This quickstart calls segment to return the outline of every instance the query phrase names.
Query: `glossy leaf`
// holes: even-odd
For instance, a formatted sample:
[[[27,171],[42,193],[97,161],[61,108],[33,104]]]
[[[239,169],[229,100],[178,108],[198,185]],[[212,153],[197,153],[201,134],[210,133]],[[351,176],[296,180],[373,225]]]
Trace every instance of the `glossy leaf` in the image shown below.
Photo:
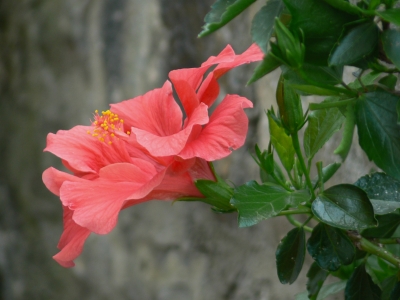
[[[333,51],[329,58],[329,65],[349,65],[361,59],[371,53],[375,48],[377,44],[378,40],[378,33],[379,31],[377,25],[372,21],[366,22],[356,26],[349,30],[343,37]]]
[[[345,118],[338,108],[331,108],[327,109],[323,109],[311,112],[308,118],[308,125],[305,131],[304,136],[304,148],[307,158],[311,159],[322,147],[332,136],[335,132],[339,130]]]
[[[334,283],[323,286],[322,287],[320,291],[316,300],[321,300],[325,299],[330,296],[336,294],[345,289],[347,281],[337,281],[339,282],[334,282]],[[295,300],[308,300],[308,293],[306,292],[302,292],[304,293],[297,294],[295,298]]]
[[[252,76],[248,82],[246,83],[249,85],[255,82],[264,76],[268,74],[278,68],[281,64],[281,62],[279,61],[273,56],[268,53],[264,58],[262,62],[256,67]]]
[[[294,228],[283,238],[278,246],[276,253],[276,261],[279,281],[283,284],[292,284],[297,278],[302,268],[304,262],[305,254],[305,233],[303,228]]]
[[[327,61],[329,54],[339,38],[341,34],[344,25],[356,19],[356,17],[334,8],[323,1],[319,0],[300,0],[294,1],[288,0],[284,0],[285,4],[292,16],[290,26],[293,31],[298,31],[299,27],[303,32],[305,37],[304,41],[306,49],[305,57],[306,61],[315,65],[327,65]]]
[[[255,181],[251,181],[236,188],[231,199],[231,204],[237,209],[239,213],[238,217],[239,227],[246,227],[254,225],[261,221],[275,216],[289,205],[296,207],[301,203],[309,200],[310,196],[307,190],[302,190],[291,192],[278,185],[270,183],[259,184]]]
[[[329,274],[330,273],[322,269],[314,262],[307,273],[307,276],[308,280],[306,285],[308,293],[308,298],[311,300],[316,300],[320,290],[324,282]]]
[[[383,173],[373,173],[362,177],[358,179],[355,185],[363,189],[367,194],[374,208],[375,214],[387,214],[394,211],[400,207],[400,181],[397,180]]]
[[[390,29],[383,32],[382,37],[382,42],[385,53],[387,56],[399,70],[400,68],[400,30]]]
[[[381,291],[379,287],[372,280],[370,276],[366,271],[364,263],[358,266],[349,280],[346,286],[345,293],[345,300],[380,300],[381,295]]]
[[[400,179],[400,148],[400,125],[397,124],[397,118],[396,107],[399,101],[400,97],[384,91],[377,91],[366,93],[363,98],[356,103],[356,121],[358,129],[359,143],[362,148],[366,153],[369,159],[374,161],[376,165],[386,172],[389,175],[395,178]]]
[[[396,230],[400,224],[400,215],[398,214],[388,214],[384,215],[377,215],[376,218],[378,222],[378,227],[374,227],[365,229],[362,233],[362,236],[370,238],[387,238],[391,237]]]
[[[275,149],[285,169],[288,171],[292,170],[294,162],[295,151],[293,145],[291,137],[286,134],[285,129],[279,126],[275,121],[270,112],[268,112],[269,127],[271,142]]]
[[[341,265],[347,265],[353,262],[355,254],[355,248],[352,242],[345,233],[341,230],[322,223],[319,223],[314,229],[307,243],[307,250],[319,266],[323,269],[329,271],[337,271]]]
[[[375,13],[383,19],[398,26],[400,26],[400,8],[392,8],[394,9],[389,9],[382,11],[375,11]]]
[[[284,77],[290,85],[310,85],[312,81],[312,83],[319,83],[323,85],[331,85],[333,86],[341,82],[343,71],[343,67],[339,66],[334,66],[330,67],[324,66],[316,66],[309,64],[303,64],[301,71],[301,76],[298,71],[292,69],[285,66],[281,66]]]
[[[269,0],[266,5],[261,8],[254,17],[252,22],[251,31],[251,35],[254,42],[262,49],[264,53],[267,53],[268,48],[268,44],[274,29],[275,18],[280,16],[284,6],[282,0]]]
[[[329,188],[319,195],[314,201],[312,205],[312,210],[316,217],[320,219],[323,222],[332,226],[344,229],[359,230],[377,225],[374,215],[373,208],[365,192],[361,189],[353,185],[345,184],[341,184]]]
[[[253,3],[257,0],[217,0],[211,7],[211,11],[206,15],[204,20],[205,24],[202,31],[198,36],[203,37],[213,32],[222,27],[242,12]]]

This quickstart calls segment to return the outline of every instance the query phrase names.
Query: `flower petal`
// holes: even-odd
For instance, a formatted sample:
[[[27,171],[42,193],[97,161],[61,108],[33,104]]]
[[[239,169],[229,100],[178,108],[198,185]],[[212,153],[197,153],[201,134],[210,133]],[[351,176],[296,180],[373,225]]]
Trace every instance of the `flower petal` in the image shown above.
[[[115,104],[111,104],[111,111],[117,114],[120,118],[124,120],[124,124],[128,127],[128,131],[132,127],[145,131],[158,136],[165,136],[172,135],[180,131],[182,127],[182,113],[180,108],[173,97],[171,83],[167,80],[161,89],[155,89],[141,96]]]
[[[65,267],[72,267],[75,265],[73,261],[76,258],[81,254],[85,240],[87,239],[90,234],[89,230],[78,225],[72,220],[72,216],[73,212],[67,207],[63,206],[63,211],[64,229],[57,247],[62,251],[52,257],[62,266]]]
[[[213,65],[225,62],[232,62],[236,54],[235,53],[233,49],[230,45],[227,45],[217,56],[213,56],[209,57],[207,61],[203,63],[202,63],[201,67],[207,66],[209,67]]]
[[[204,73],[206,72],[209,67],[207,65],[206,67],[194,68],[190,68],[184,69],[174,70],[169,73],[169,77],[174,86],[177,94],[188,117],[190,117],[194,110],[199,104],[199,101],[197,97],[196,92],[203,78]]]
[[[204,127],[197,139],[194,140],[186,145],[186,146],[179,155],[182,159],[188,159],[194,157],[204,158],[207,161],[213,161],[227,156],[231,153],[232,149],[236,149],[242,146],[245,140],[248,127],[248,119],[243,109],[252,107],[252,103],[246,98],[235,95],[227,95],[222,102],[218,106],[210,118],[210,122]]]
[[[100,177],[95,180],[87,180],[79,182],[66,182],[61,186],[60,193],[62,203],[74,211],[73,216],[73,220],[79,225],[99,234],[105,234],[111,231],[116,225],[119,212],[126,200],[143,198],[156,186],[160,183],[164,176],[164,172],[157,173],[154,167],[148,162],[137,160],[134,165],[125,163],[115,164],[104,167],[100,172]],[[137,203],[143,202],[138,199]]]
[[[156,156],[166,156],[177,155],[185,146],[188,140],[191,135],[192,130],[195,125],[202,125],[207,124],[209,120],[208,113],[208,108],[205,104],[201,103],[194,111],[191,117],[188,119],[184,129],[175,134],[164,136],[156,135],[146,131],[136,128],[132,128],[132,134],[135,134],[137,142],[147,150],[151,155]]]
[[[50,167],[44,171],[42,175],[42,179],[46,187],[54,194],[58,196],[60,195],[60,189],[62,185],[65,181],[78,181],[82,180],[82,179],[75,176],[58,170],[52,167]]]
[[[192,181],[195,181],[199,179],[210,180],[215,181],[217,180],[212,170],[210,164],[212,163],[205,161],[206,160],[200,158],[196,158],[196,160],[192,167],[188,170],[189,174],[191,175]]]
[[[229,45],[216,57],[211,57],[201,66],[210,66],[213,64],[219,64],[207,77],[203,82],[200,87],[198,91],[198,97],[200,101],[204,103],[210,107],[216,99],[219,93],[219,85],[217,79],[230,70],[240,65],[256,61],[262,60],[264,55],[261,49],[255,44],[252,44],[246,51],[239,55],[236,55],[233,50]]]
[[[253,62],[262,60],[264,56],[264,54],[257,44],[252,44],[246,51],[239,55],[236,55],[231,62],[222,62],[215,68],[213,72],[216,79],[217,79],[224,74],[233,68],[234,68],[243,64],[245,64]]]
[[[115,140],[112,145],[100,142],[99,140],[87,133],[92,131],[94,127],[90,126],[76,126],[71,129],[66,131],[62,130],[58,131],[57,134],[48,133],[47,140],[47,145],[44,150],[52,153],[67,162],[66,166],[75,173],[97,173],[99,169],[111,163],[126,162],[130,162],[130,158],[123,144],[123,141]]]

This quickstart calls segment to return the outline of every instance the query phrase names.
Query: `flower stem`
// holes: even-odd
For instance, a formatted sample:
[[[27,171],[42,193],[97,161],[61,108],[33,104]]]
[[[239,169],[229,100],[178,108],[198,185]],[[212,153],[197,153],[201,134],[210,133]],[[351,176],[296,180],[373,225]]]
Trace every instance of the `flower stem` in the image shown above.
[[[311,209],[307,207],[304,207],[300,208],[291,210],[287,210],[281,211],[281,212],[276,215],[278,216],[288,215],[303,214],[311,214]]]
[[[305,176],[306,182],[307,185],[312,195],[311,202],[316,198],[315,194],[310,177],[301,151],[300,144],[298,136],[298,132],[295,132],[291,134],[293,145],[294,148],[299,160],[300,164],[301,167]]]
[[[324,191],[323,173],[322,170],[322,162],[320,161],[316,163],[318,172],[319,184],[319,189],[321,193]]]
[[[303,227],[305,231],[307,231],[311,233],[313,230],[312,228],[307,226],[300,222],[294,219],[292,215],[288,215],[286,216],[289,222],[293,225],[297,227]],[[305,222],[307,223],[310,219],[310,218]],[[312,219],[312,216],[311,217]]]
[[[359,249],[368,253],[371,254],[375,255],[382,258],[396,266],[398,268],[400,268],[400,258],[394,256],[391,252],[384,248],[379,246],[365,238],[361,237],[361,236],[358,232],[354,231],[348,231],[348,235],[350,238]]]
[[[377,239],[379,238],[374,239],[374,242],[381,244],[400,244],[400,237],[393,237],[391,238],[383,238]]]

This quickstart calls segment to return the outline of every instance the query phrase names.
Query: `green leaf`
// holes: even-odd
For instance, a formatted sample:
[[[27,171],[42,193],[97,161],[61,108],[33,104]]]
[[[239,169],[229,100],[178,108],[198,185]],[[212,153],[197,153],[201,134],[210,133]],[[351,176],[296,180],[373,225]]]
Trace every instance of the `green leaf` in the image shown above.
[[[396,300],[400,299],[400,282],[397,282],[392,291],[390,294],[390,300]]]
[[[397,275],[395,275],[387,278],[381,282],[381,286],[382,292],[381,299],[384,300],[397,300],[400,298],[400,294],[397,298],[390,298],[391,293],[398,282]]]
[[[345,299],[358,300],[380,300],[381,292],[380,288],[374,283],[369,275],[366,271],[364,264],[361,264],[354,272],[348,282],[346,286],[345,293]]]
[[[393,63],[396,67],[396,68],[400,69],[400,31],[394,29],[390,29],[385,31],[384,31],[381,38],[384,50],[387,56]]]
[[[359,230],[377,225],[374,215],[373,208],[365,192],[361,189],[353,185],[347,184],[341,184],[329,188],[322,193],[315,199],[312,205],[312,210],[316,217],[320,219],[323,222],[334,227],[353,230]]]
[[[311,95],[330,96],[338,96],[342,94],[336,90],[333,90],[316,86],[312,85],[292,85],[290,86],[298,91]]]
[[[312,159],[314,156],[322,147],[332,136],[335,132],[339,130],[345,118],[338,108],[331,108],[327,109],[323,109],[311,112],[308,118],[308,125],[305,131],[304,136],[304,147],[305,153],[308,159]]]
[[[379,31],[377,25],[372,21],[366,22],[356,26],[349,30],[344,36],[333,51],[329,58],[329,65],[349,65],[358,61],[372,52],[375,48],[377,44],[378,40],[378,35]]]
[[[321,300],[325,299],[330,296],[336,294],[345,289],[347,281],[339,281],[331,284],[326,285],[322,287],[320,291],[316,300]],[[308,300],[308,293],[306,292],[302,292],[304,293],[297,294],[295,300]]]
[[[374,227],[365,229],[362,233],[362,236],[369,238],[387,238],[391,237],[396,230],[400,224],[400,215],[398,214],[388,214],[384,215],[377,215],[376,218],[378,222],[378,227]]]
[[[374,161],[377,166],[383,170],[389,175],[395,178],[400,179],[400,148],[400,125],[397,124],[397,117],[396,108],[399,101],[400,97],[384,91],[367,92],[356,104],[356,121],[358,129],[359,143],[362,148],[367,154],[369,159]]]
[[[273,162],[274,166],[274,170],[273,171],[275,176],[272,176],[272,174],[267,172],[265,169],[260,169],[260,176],[261,180],[263,183],[268,182],[279,184],[279,182],[273,177],[275,177],[282,182],[284,182],[285,184],[286,179],[281,169],[280,165],[274,160]],[[268,155],[271,155],[272,157],[272,153]]]
[[[266,5],[261,8],[254,17],[252,22],[251,31],[251,35],[254,42],[262,49],[264,53],[267,53],[268,44],[274,29],[275,18],[280,16],[284,6],[282,0],[269,0]]]
[[[383,259],[374,255],[370,255],[367,259],[366,265],[365,265],[367,273],[370,275],[375,284],[380,285],[378,286],[383,287],[382,283],[387,278],[396,274],[398,270],[395,266]]]
[[[217,0],[211,7],[211,11],[207,14],[204,20],[205,24],[202,31],[197,37],[203,37],[213,32],[222,27],[233,19],[242,12],[253,3],[257,0]]]
[[[311,256],[322,269],[329,271],[335,271],[339,269],[341,265],[348,265],[354,260],[355,252],[355,248],[352,242],[345,233],[341,230],[322,223],[319,223],[314,229],[307,243],[307,249]]]
[[[381,74],[382,73],[373,71],[365,75],[361,76],[360,80],[364,86],[372,85],[375,81],[376,79],[380,77]],[[353,89],[358,89],[363,87],[358,79],[355,79],[354,81],[348,84],[349,87]]]
[[[344,162],[346,159],[353,143],[353,139],[354,131],[356,123],[355,117],[354,106],[353,104],[349,104],[346,109],[345,116],[345,123],[343,127],[342,136],[341,142],[340,143],[338,147],[334,150],[334,154],[339,155]]]
[[[243,185],[236,188],[231,199],[231,204],[237,209],[239,213],[238,217],[239,227],[246,227],[254,225],[263,220],[276,216],[289,205],[295,207],[301,203],[309,200],[310,198],[308,191],[302,190],[290,192],[280,186],[270,183],[265,183],[260,185],[255,181],[250,181]]]
[[[220,181],[216,182],[211,180],[198,180],[194,183],[198,189],[206,198],[183,198],[182,201],[201,201],[214,206],[219,212],[230,212],[235,211],[235,208],[230,205],[230,199],[233,193],[233,189],[229,185],[224,182]]]
[[[299,228],[295,228],[288,232],[287,236],[283,238],[278,246],[276,253],[276,261],[279,281],[283,284],[292,284],[297,278],[302,268],[304,262],[305,254],[305,233],[303,227]]]
[[[256,67],[252,76],[248,82],[247,81],[247,85],[249,85],[255,82],[264,76],[273,71],[281,65],[281,62],[279,61],[273,56],[269,53],[264,57],[264,58],[262,62]]]
[[[388,9],[384,11],[375,11],[376,15],[380,16],[383,19],[398,26],[400,26],[400,8],[395,8],[391,9]]]
[[[323,284],[329,274],[330,273],[322,269],[314,262],[307,273],[307,279],[308,277],[307,285],[306,283],[308,293],[308,297],[310,300],[314,300],[316,299]]]
[[[322,171],[323,183],[327,182],[336,172],[340,167],[341,165],[341,163],[332,163],[322,169]],[[311,181],[315,189],[318,183],[318,176],[317,176]]]
[[[397,124],[400,125],[400,102],[399,100],[396,106],[397,118]]]
[[[374,208],[374,213],[380,215],[387,214],[394,211],[400,207],[400,181],[397,180],[383,173],[374,173],[369,175],[364,176],[358,179],[355,185],[363,189],[367,194]]]
[[[388,74],[390,75],[385,76],[379,80],[379,83],[385,86],[390,90],[394,91],[397,81],[398,77],[392,74]],[[399,49],[400,51],[400,48]]]
[[[289,84],[307,85],[311,84],[310,80],[313,82],[317,82],[323,85],[331,85],[333,86],[341,82],[343,71],[343,67],[339,66],[335,66],[329,67],[325,66],[317,66],[309,64],[305,64],[302,66],[301,73],[303,75],[298,74],[298,71],[294,70],[283,65],[281,68],[285,79],[286,79]]]
[[[288,171],[292,170],[294,162],[295,151],[293,145],[292,140],[290,136],[286,134],[285,129],[279,126],[271,115],[270,110],[268,113],[269,127],[271,142],[275,149],[285,169]]]
[[[300,27],[303,32],[305,37],[304,42],[306,49],[305,58],[307,63],[308,62],[315,65],[327,65],[327,61],[329,54],[339,38],[341,34],[344,25],[356,19],[356,16],[351,15],[336,9],[323,1],[319,0],[299,0],[295,1],[289,0],[284,0],[285,4],[292,16],[290,27],[293,32],[298,32]]]

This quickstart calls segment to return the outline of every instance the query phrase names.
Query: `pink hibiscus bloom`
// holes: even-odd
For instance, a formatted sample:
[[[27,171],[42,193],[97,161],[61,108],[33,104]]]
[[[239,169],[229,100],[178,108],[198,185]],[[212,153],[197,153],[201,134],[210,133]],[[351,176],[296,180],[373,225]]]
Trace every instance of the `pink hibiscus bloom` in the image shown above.
[[[49,151],[62,159],[63,164],[72,174],[62,172],[51,167],[44,171],[43,180],[47,188],[61,199],[64,213],[64,230],[58,245],[60,252],[53,257],[59,264],[65,267],[75,266],[73,260],[82,252],[84,243],[92,231],[97,234],[107,234],[115,227],[121,210],[133,205],[154,199],[170,200],[182,197],[203,197],[194,184],[197,179],[216,180],[208,162],[228,156],[231,151],[243,145],[248,126],[248,121],[243,109],[252,107],[252,103],[245,98],[235,95],[227,95],[209,118],[208,110],[219,94],[218,78],[226,72],[239,65],[262,59],[263,55],[260,49],[254,45],[241,55],[236,55],[229,45],[218,56],[210,58],[199,68],[177,70],[170,73],[170,78],[185,110],[186,117],[183,121],[183,114],[172,95],[172,85],[168,80],[161,89],[156,89],[136,98],[111,105],[111,109],[100,114],[96,110],[94,123],[90,126],[77,126],[69,130],[48,135],[45,151]],[[214,64],[219,64],[212,70],[203,81],[205,72]]]

